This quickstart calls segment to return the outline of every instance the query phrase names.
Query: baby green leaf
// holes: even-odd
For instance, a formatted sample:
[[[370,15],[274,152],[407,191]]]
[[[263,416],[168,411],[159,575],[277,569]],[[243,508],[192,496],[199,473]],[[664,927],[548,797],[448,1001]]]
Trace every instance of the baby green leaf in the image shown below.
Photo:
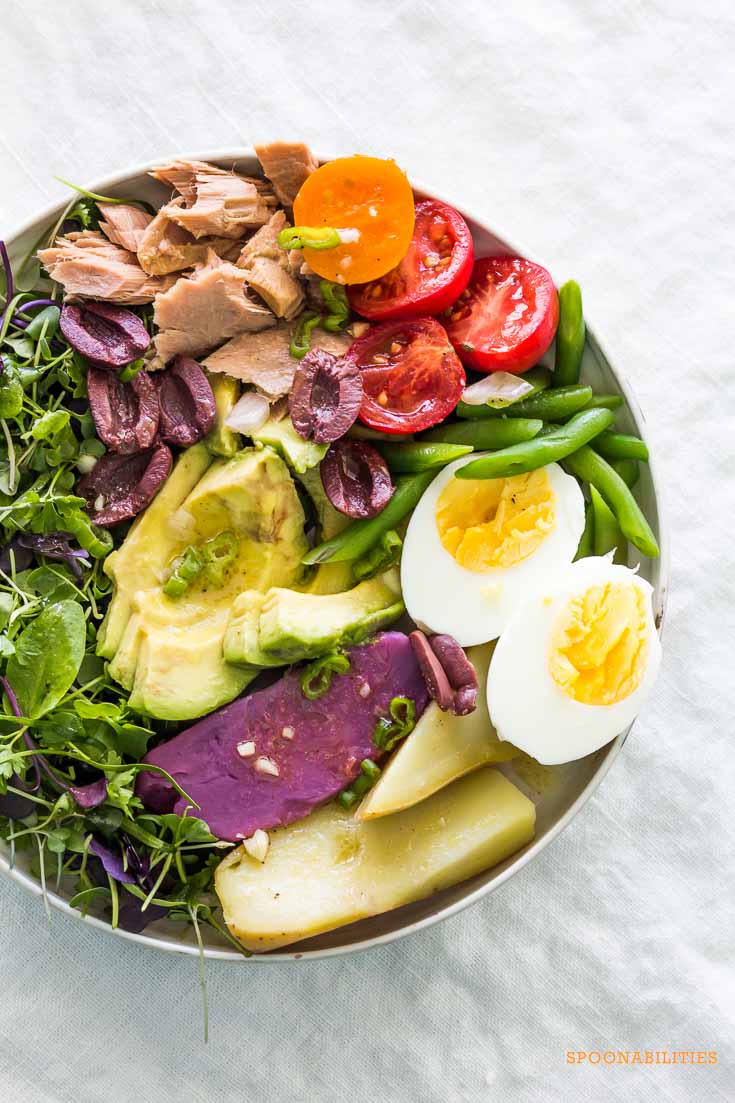
[[[23,714],[33,719],[39,718],[56,706],[72,686],[85,652],[86,623],[83,611],[77,601],[65,600],[46,607],[15,640],[16,652],[8,661],[7,677],[17,696]]]

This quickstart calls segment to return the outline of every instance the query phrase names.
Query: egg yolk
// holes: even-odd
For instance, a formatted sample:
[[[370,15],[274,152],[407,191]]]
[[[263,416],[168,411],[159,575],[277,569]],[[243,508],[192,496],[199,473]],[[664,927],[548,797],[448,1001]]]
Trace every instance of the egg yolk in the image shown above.
[[[439,497],[435,516],[438,532],[443,546],[463,568],[482,573],[492,568],[508,568],[533,555],[555,525],[555,494],[545,469],[537,470],[503,479],[473,480],[451,479]]]
[[[645,599],[639,588],[631,584],[608,584],[591,587],[568,602],[556,625],[552,640],[549,666],[552,679],[566,695],[581,703],[591,705],[611,705],[623,700],[637,689],[645,671],[648,646],[648,635]]]

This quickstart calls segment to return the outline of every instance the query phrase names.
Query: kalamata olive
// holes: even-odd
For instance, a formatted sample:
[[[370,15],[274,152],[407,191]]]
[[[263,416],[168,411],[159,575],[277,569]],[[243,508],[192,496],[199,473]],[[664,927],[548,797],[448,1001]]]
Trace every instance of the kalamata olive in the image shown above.
[[[362,402],[363,392],[362,379],[359,366],[342,358],[338,358],[322,349],[314,349],[302,359],[296,369],[289,401],[289,409],[294,427],[303,438],[322,443],[330,443],[342,437],[355,422]]]
[[[460,687],[455,691],[452,705],[450,706],[452,711],[455,715],[462,716],[468,715],[475,710],[477,705],[478,687],[475,685],[465,685]]]
[[[451,708],[454,698],[454,694],[446,674],[437,657],[434,653],[426,636],[423,632],[416,630],[409,635],[410,640],[418,665],[427,687],[429,694],[443,712]]]
[[[420,669],[425,681],[430,695],[444,711],[450,710],[457,716],[469,715],[476,707],[478,690],[476,672],[460,644],[451,636],[443,634],[427,637],[418,629],[409,636]]]
[[[80,479],[77,488],[80,495],[86,500],[91,519],[102,527],[110,527],[137,515],[150,503],[169,475],[172,464],[171,450],[161,442],[132,456],[108,453],[100,458],[94,468]]]
[[[68,343],[77,351],[97,367],[108,370],[117,370],[142,356],[150,344],[150,336],[143,322],[133,311],[110,303],[90,301],[78,304],[63,304],[60,317],[60,328]]]
[[[474,667],[468,658],[463,648],[453,636],[445,634],[437,634],[428,638],[433,651],[441,663],[451,685],[455,690],[465,686],[472,686],[477,687],[477,675]]]
[[[123,454],[129,454],[146,449],[154,442],[159,425],[159,399],[156,385],[145,370],[140,371],[128,382],[122,382],[117,374],[90,367],[87,376],[87,387],[90,408],[98,436],[111,451]]]
[[[158,382],[160,413],[160,436],[166,442],[186,448],[204,438],[214,425],[216,414],[215,400],[211,385],[201,366],[191,358],[178,356],[170,368],[159,375]]]
[[[331,445],[320,466],[321,479],[326,494],[334,508],[349,517],[361,519],[373,517],[382,511],[392,496],[394,488],[386,462],[373,446],[365,442],[343,439]]]

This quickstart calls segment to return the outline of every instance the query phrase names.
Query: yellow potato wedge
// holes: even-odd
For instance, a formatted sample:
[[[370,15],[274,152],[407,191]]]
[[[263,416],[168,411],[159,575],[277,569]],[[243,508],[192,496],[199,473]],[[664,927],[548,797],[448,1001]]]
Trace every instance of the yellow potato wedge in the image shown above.
[[[367,820],[391,814],[413,806],[456,779],[484,765],[510,760],[520,753],[512,744],[499,740],[488,713],[485,688],[494,643],[467,648],[467,655],[477,672],[479,687],[477,709],[465,718],[442,712],[433,701],[421,716],[414,730],[399,747],[376,784],[363,800],[356,812],[357,819]]]
[[[465,777],[408,811],[374,821],[360,822],[333,801],[304,820],[270,833],[270,848],[262,865],[239,847],[224,859],[216,871],[215,883],[228,929],[251,951],[268,951],[423,898],[466,879],[505,859],[534,838],[535,805],[498,771],[488,767]]]

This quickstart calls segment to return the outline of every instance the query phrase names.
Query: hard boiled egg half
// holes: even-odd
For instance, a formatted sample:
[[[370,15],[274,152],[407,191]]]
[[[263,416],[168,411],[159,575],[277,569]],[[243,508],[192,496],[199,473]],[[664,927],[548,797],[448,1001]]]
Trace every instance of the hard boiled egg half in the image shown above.
[[[651,586],[633,571],[604,557],[591,557],[577,561],[552,580],[550,584],[519,605],[495,649],[488,674],[487,693],[490,716],[501,739],[507,740],[547,766],[584,757],[612,740],[632,723],[656,678],[662,652],[654,621]]]
[[[411,516],[402,553],[401,582],[407,612],[419,625],[433,632],[452,634],[464,647],[491,641],[501,635],[521,601],[548,585],[548,579],[573,561],[584,526],[584,500],[579,484],[556,464],[507,478],[468,480],[455,479],[456,470],[478,457],[477,453],[449,464],[428,487]]]

